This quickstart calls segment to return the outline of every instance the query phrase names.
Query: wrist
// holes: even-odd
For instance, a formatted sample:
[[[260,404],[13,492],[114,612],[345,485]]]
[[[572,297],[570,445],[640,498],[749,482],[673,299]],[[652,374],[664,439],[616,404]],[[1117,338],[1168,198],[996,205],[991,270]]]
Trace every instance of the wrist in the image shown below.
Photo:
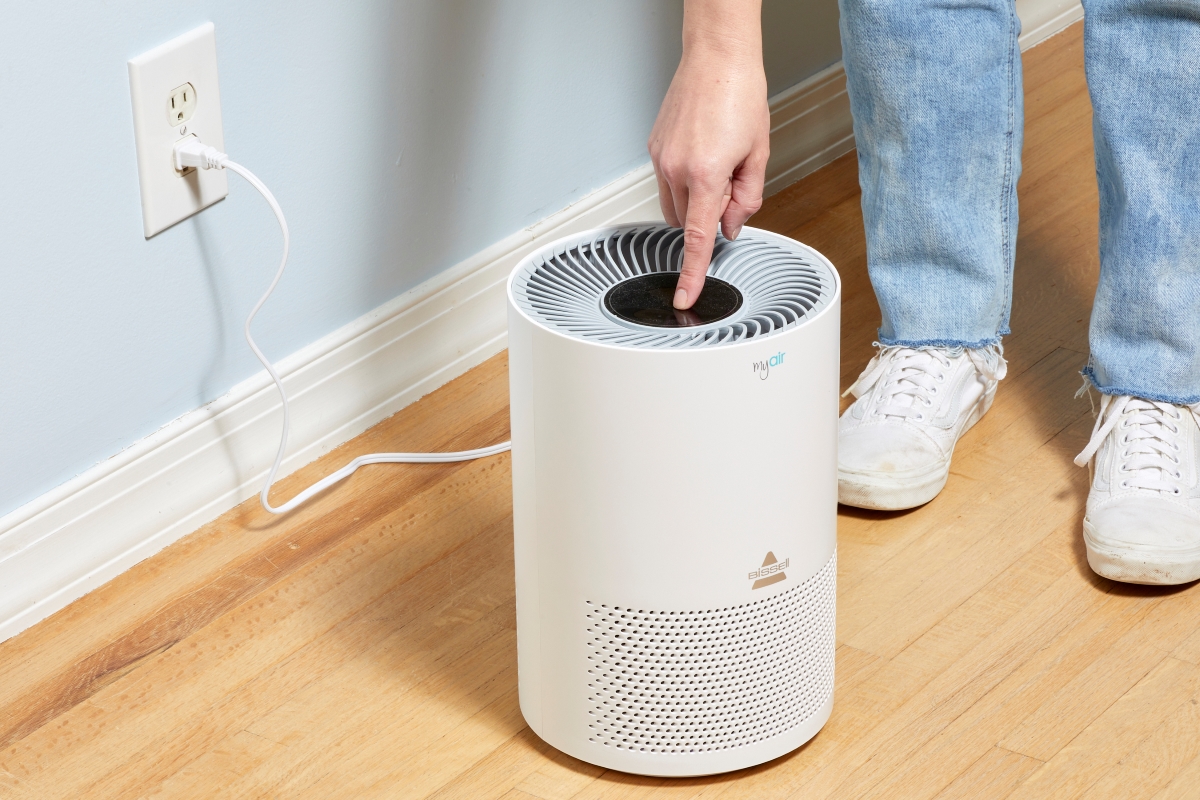
[[[742,51],[732,51],[727,48],[710,48],[703,46],[685,50],[676,73],[677,79],[683,79],[688,86],[698,87],[715,82],[725,84],[755,85],[761,83],[765,86],[766,79],[761,55],[752,50]]]
[[[761,48],[749,43],[730,42],[727,36],[719,41],[696,41],[684,44],[681,63],[701,65],[708,64],[719,67],[724,71],[734,70],[741,71],[763,71],[763,60]]]
[[[755,65],[762,68],[761,0],[686,0],[683,32],[683,59],[718,60],[726,64]]]

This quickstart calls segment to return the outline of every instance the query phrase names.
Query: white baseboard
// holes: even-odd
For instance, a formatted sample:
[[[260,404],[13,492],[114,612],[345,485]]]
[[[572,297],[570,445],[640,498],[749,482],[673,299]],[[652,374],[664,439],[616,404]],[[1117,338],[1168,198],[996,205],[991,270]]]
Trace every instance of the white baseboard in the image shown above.
[[[1016,6],[1018,14],[1022,22],[1023,31],[1019,39],[1021,49],[1026,50],[1053,36],[1083,18],[1084,12],[1080,0],[1017,0]]]
[[[258,492],[274,452],[279,432],[279,402],[265,373],[260,373],[206,406],[182,416],[150,436],[32,502],[0,518],[0,641],[11,637]],[[617,222],[660,219],[654,175],[648,163],[567,208],[477,254],[281,361],[279,367],[294,403],[290,451],[280,473],[290,473],[504,349],[506,342],[504,279],[519,260],[532,249],[573,232]],[[843,70],[839,63],[771,99],[772,153],[767,172],[767,193],[771,195],[854,148],[852,126]],[[1059,8],[1023,37],[1047,37],[1079,17]],[[1043,0],[1035,5],[1052,10],[1056,0]]]
[[[853,149],[854,135],[845,75],[842,63],[838,63],[771,98],[771,152],[767,167],[765,195],[770,196]]]

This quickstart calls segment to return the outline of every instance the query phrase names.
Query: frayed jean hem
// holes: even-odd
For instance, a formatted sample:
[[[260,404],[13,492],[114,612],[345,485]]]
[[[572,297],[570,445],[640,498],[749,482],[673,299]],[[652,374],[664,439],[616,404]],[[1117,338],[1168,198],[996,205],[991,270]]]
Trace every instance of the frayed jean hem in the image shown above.
[[[1175,405],[1192,405],[1200,402],[1200,395],[1186,396],[1176,396],[1150,392],[1124,387],[1105,387],[1100,385],[1091,365],[1081,370],[1081,374],[1087,379],[1094,388],[1102,394],[1114,396],[1123,396],[1127,395],[1147,400]]]
[[[879,343],[887,347],[897,346],[917,349],[935,347],[946,348],[983,349],[1000,344],[1000,336],[976,341],[969,341],[949,339],[908,340],[902,339],[891,339],[884,336],[880,331],[877,335]]]

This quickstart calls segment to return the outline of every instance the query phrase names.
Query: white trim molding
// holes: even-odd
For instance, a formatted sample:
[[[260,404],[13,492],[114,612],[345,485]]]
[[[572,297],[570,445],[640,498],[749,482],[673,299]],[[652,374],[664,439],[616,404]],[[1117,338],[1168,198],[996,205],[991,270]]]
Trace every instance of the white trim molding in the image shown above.
[[[13,636],[258,492],[277,445],[280,404],[265,371],[238,385],[222,397],[171,422],[159,431],[0,519],[0,641]],[[506,348],[505,278],[520,259],[534,249],[567,234],[616,222],[661,219],[653,170],[648,163],[537,224],[512,235],[288,357],[277,365],[292,399],[293,419],[290,447],[280,475],[294,471]],[[772,149],[765,190],[771,195],[854,148],[844,73],[839,63],[771,99]],[[1079,17],[1056,0],[1030,1],[1021,5],[1049,9],[1030,35],[1045,38]]]
[[[1016,9],[1022,24],[1023,31],[1019,38],[1019,43],[1022,50],[1026,50],[1053,36],[1083,18],[1084,10],[1079,0],[1016,0]]]
[[[764,195],[770,196],[837,158],[854,149],[854,134],[843,64],[839,62],[804,81],[772,97],[770,101],[771,117],[771,154],[768,162]]]

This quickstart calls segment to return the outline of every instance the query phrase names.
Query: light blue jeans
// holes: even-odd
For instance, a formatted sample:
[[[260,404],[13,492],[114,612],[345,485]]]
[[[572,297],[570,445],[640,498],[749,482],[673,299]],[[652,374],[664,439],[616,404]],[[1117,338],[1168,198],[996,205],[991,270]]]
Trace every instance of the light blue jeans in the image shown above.
[[[881,343],[915,346],[987,347],[1009,333],[1023,118],[1018,22],[1012,0],[840,0],[843,52],[856,135],[870,276],[882,311]],[[1100,199],[1100,277],[1090,325],[1090,360],[1084,372],[1101,391],[1182,404],[1200,402],[1200,0],[1084,0],[1086,73],[1094,112],[1094,135]]]

